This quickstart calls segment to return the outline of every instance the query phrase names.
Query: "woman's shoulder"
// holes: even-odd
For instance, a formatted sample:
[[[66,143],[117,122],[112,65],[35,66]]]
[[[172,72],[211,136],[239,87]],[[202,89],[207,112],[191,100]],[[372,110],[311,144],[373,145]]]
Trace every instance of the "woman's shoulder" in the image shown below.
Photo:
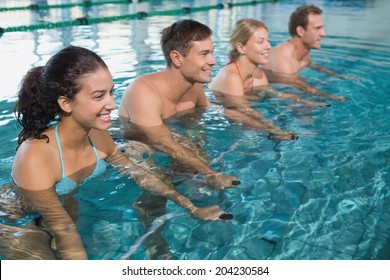
[[[28,139],[23,142],[19,147],[16,154],[16,157],[20,157],[24,158],[29,159],[29,157],[38,158],[44,158],[48,156],[51,156],[51,154],[54,150],[52,143],[56,140],[49,134],[53,134],[50,132],[48,133],[44,133],[44,135],[48,137],[47,138],[37,139]]]
[[[214,77],[210,85],[211,89],[212,89],[221,85],[221,86],[233,80],[234,81],[235,79],[240,80],[242,80],[241,79],[234,65],[232,64],[228,64],[220,69],[215,78]]]
[[[53,146],[52,139],[48,142],[47,139],[28,139],[21,144],[18,149],[15,156],[12,168],[12,174],[15,181],[18,185],[28,189],[44,189],[53,186],[56,181],[61,175],[61,169],[59,165],[59,159],[58,150]]]

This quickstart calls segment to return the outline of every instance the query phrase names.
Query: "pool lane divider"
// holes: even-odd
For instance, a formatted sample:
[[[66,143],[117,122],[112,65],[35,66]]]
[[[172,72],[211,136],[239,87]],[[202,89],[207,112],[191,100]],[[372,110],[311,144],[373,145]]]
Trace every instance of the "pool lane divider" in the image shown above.
[[[276,2],[278,0],[254,0],[252,1],[243,2],[237,3],[223,3],[209,6],[193,7],[185,7],[178,9],[158,11],[144,12],[143,11],[132,14],[121,15],[117,16],[102,17],[96,18],[87,18],[85,17],[77,18],[73,20],[57,22],[52,22],[29,25],[25,25],[12,27],[5,27],[7,28],[0,27],[0,37],[6,32],[23,32],[32,31],[40,29],[50,29],[67,27],[72,26],[77,26],[93,24],[104,23],[121,20],[144,19],[142,18],[157,16],[173,16],[189,14],[189,13],[205,11],[216,9],[229,9],[236,6],[240,6],[255,5],[263,3]],[[130,0],[127,2],[134,1],[134,0]],[[138,0],[139,3],[143,0]]]
[[[86,1],[76,3],[58,4],[48,5],[50,4],[34,4],[26,6],[12,7],[0,7],[0,12],[8,12],[13,11],[30,10],[34,11],[43,10],[56,9],[78,7],[85,7],[98,6],[110,4],[124,4],[139,3],[152,1],[154,0],[116,0],[106,1],[94,2],[91,0],[84,0]]]

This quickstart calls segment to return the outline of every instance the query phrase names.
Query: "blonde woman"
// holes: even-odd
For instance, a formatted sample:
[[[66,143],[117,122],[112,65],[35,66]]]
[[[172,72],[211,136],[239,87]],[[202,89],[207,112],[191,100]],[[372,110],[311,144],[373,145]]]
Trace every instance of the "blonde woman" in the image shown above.
[[[283,130],[274,125],[271,121],[267,120],[258,112],[250,108],[250,98],[245,98],[245,96],[256,97],[255,93],[262,91],[267,91],[279,97],[291,99],[309,106],[329,106],[325,103],[313,102],[299,98],[295,95],[278,92],[269,87],[267,77],[259,66],[267,63],[269,52],[271,47],[269,42],[268,29],[263,22],[253,19],[244,18],[236,22],[230,37],[230,50],[229,54],[230,62],[219,71],[217,75],[213,80],[210,86],[220,101],[222,101],[225,107],[225,113],[227,117],[253,127],[270,132],[270,138],[285,140],[296,140],[297,136],[294,132]]]

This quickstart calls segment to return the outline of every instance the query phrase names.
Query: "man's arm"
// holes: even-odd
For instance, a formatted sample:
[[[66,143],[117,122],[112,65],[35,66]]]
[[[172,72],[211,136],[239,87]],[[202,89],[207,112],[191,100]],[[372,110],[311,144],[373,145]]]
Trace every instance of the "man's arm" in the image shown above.
[[[229,216],[222,216],[225,215],[230,215],[223,211],[216,205],[201,207],[197,207],[185,196],[175,190],[172,184],[169,184],[157,176],[154,175],[148,171],[138,166],[116,148],[114,153],[107,157],[106,161],[112,164],[122,173],[128,175],[133,178],[138,185],[142,188],[149,191],[155,195],[163,196],[171,200],[179,206],[189,211],[192,216],[199,219],[208,220],[222,220]]]
[[[165,125],[162,120],[163,102],[158,94],[146,84],[142,83],[138,83],[133,85],[126,94],[125,98],[121,102],[126,102],[126,106],[128,110],[128,114],[131,122],[144,132],[151,144],[156,148],[164,152],[177,161],[190,167],[196,171],[207,175],[207,182],[219,189],[223,189],[229,187],[233,187],[239,183],[237,178],[220,173],[213,170],[192,152],[173,140],[171,132]]]
[[[343,102],[347,100],[345,97],[331,95],[320,91],[316,88],[311,86],[302,78],[296,74],[286,74],[278,73],[266,70],[265,71],[265,72],[270,82],[277,83],[286,84],[291,85],[307,93],[335,101],[339,101]]]
[[[303,104],[307,106],[315,106],[328,107],[331,105],[330,104],[322,102],[317,102],[308,100],[303,98],[299,98],[297,95],[290,93],[288,93],[277,91],[274,89],[270,87],[267,87],[266,90],[268,92],[275,96],[283,99],[287,99],[302,103]]]
[[[333,101],[337,101],[344,102],[347,100],[345,97],[332,95],[330,94],[319,91],[317,88],[311,86],[302,78],[297,75],[287,79],[291,80],[290,81],[289,83],[294,86],[303,91],[310,94],[328,99]]]
[[[347,76],[339,74],[323,66],[316,64],[311,63],[307,66],[319,72],[324,73],[331,76],[341,79],[346,80],[352,80],[357,81],[361,80],[357,77],[353,76]]]
[[[122,173],[129,176],[134,179],[138,186],[156,195],[162,196],[173,201],[179,206],[189,211],[193,217],[205,220],[213,220],[224,219],[219,216],[227,213],[221,209],[216,205],[204,207],[197,207],[185,196],[184,196],[175,190],[171,182],[162,178],[149,170],[142,167],[133,162],[132,159],[127,156],[118,149],[110,134],[106,131],[95,130],[91,130],[90,134],[99,152],[103,153],[105,160],[114,166]]]
[[[222,189],[234,186],[240,184],[237,178],[223,174],[209,168],[207,164],[190,150],[175,141],[172,136],[171,132],[168,127],[162,124],[160,126],[148,127],[136,126],[146,134],[152,146],[170,156],[173,160],[191,168],[196,171],[205,175],[208,183],[212,185],[218,189]]]

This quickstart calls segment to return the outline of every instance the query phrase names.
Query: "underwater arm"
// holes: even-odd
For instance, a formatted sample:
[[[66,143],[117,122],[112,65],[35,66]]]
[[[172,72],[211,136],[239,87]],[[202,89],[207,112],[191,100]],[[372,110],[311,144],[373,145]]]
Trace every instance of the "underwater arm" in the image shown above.
[[[18,149],[15,157],[12,170],[13,178],[18,190],[23,198],[32,206],[33,210],[39,212],[43,219],[44,224],[49,228],[50,234],[54,236],[57,249],[63,259],[83,260],[88,258],[84,248],[82,241],[75,224],[70,215],[63,205],[54,187],[61,173],[60,169],[57,173],[55,167],[55,161],[53,161],[53,153],[48,149],[46,141],[35,141],[26,140]]]
[[[310,106],[317,106],[328,107],[331,105],[330,104],[322,102],[316,102],[308,100],[303,98],[299,98],[297,95],[290,93],[286,93],[278,91],[270,87],[267,87],[266,91],[277,97],[284,99],[288,99],[294,101],[299,102],[305,105]]]
[[[269,138],[275,138],[283,140],[293,140],[298,138],[294,132],[284,130],[274,125],[272,121],[268,120],[259,112],[250,107],[248,100],[243,96],[232,96],[224,95],[219,99],[222,103],[224,107],[224,113],[225,117],[234,121],[256,129],[264,130],[269,132],[274,135]]]
[[[121,100],[126,103],[128,119],[136,128],[144,133],[149,141],[155,148],[164,152],[176,161],[189,167],[207,176],[207,182],[219,189],[223,189],[227,187],[232,187],[240,182],[236,178],[211,170],[206,163],[192,152],[173,139],[171,132],[168,127],[164,124],[163,120],[164,102],[157,90],[144,83],[139,83],[132,86],[132,88],[128,91],[125,99]],[[203,91],[200,85],[193,89],[195,93],[200,90]]]
[[[331,95],[320,91],[316,88],[311,86],[301,77],[296,74],[286,74],[269,71],[265,70],[265,72],[269,80],[273,83],[278,83],[290,85],[299,89],[306,93],[308,93],[314,96],[318,96],[324,98],[335,101],[339,101],[343,102],[347,99],[344,97]]]
[[[162,151],[167,154],[176,161],[191,168],[200,173],[204,174],[207,177],[206,182],[218,189],[222,189],[232,187],[234,187],[240,183],[236,177],[223,174],[209,168],[206,162],[199,157],[193,152],[174,140],[170,131],[163,123],[162,125],[153,127],[140,127],[145,133],[153,146],[157,149]]]
[[[88,259],[82,241],[75,224],[63,206],[53,187],[52,188],[41,190],[30,190],[19,188],[22,194],[35,208],[40,214],[54,236],[56,242],[56,246],[63,260],[83,260]]]
[[[316,88],[311,86],[302,78],[298,76],[294,76],[296,77],[291,78],[289,83],[299,89],[303,91],[312,95],[317,96],[328,99],[334,101],[346,102],[346,98],[341,96],[336,96],[326,93],[320,91]]]
[[[106,161],[112,164],[123,174],[131,176],[140,187],[145,189],[156,195],[165,197],[171,200],[179,206],[189,211],[193,217],[205,220],[218,220],[222,214],[226,214],[226,212],[222,210],[216,205],[205,207],[196,207],[189,199],[178,192],[174,189],[172,184],[168,184],[158,177],[138,166],[127,157],[120,151],[116,150],[113,154],[108,157]]]
[[[352,80],[357,81],[361,80],[357,77],[353,76],[347,76],[339,74],[321,65],[311,63],[307,66],[317,71],[334,77],[345,80]]]

